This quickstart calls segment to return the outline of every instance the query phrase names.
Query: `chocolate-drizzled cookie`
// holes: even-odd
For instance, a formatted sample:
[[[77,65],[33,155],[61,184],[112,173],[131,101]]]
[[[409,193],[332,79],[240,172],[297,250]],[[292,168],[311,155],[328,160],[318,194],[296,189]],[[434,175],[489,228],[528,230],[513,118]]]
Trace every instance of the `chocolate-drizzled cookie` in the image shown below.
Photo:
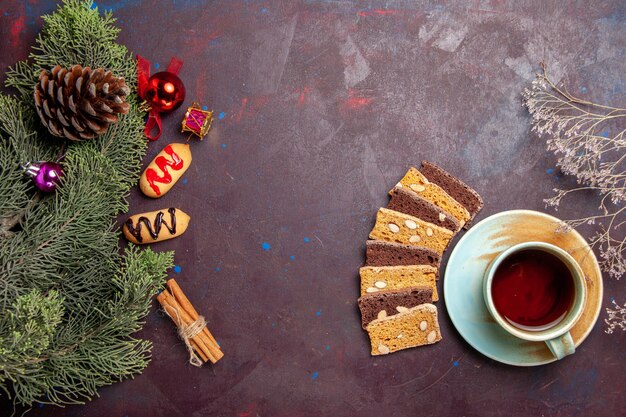
[[[184,233],[187,229],[190,217],[180,209],[174,208],[168,208],[170,209],[138,214],[129,217],[124,224],[122,229],[127,240],[136,244],[143,244],[152,243],[174,238]]]

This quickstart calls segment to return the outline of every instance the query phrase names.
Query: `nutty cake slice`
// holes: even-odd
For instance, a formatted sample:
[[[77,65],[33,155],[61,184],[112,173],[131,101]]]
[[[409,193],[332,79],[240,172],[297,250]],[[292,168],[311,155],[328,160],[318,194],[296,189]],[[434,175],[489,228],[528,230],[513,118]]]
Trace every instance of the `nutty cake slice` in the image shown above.
[[[370,339],[372,355],[379,355],[391,353],[396,351],[413,347],[436,343],[441,339],[441,334],[438,322],[437,309],[433,304],[421,304],[408,310],[395,315],[374,320],[367,325],[366,329],[368,332]]]
[[[358,299],[358,303],[362,318],[362,326],[364,330],[371,321],[400,313],[420,304],[431,303],[433,293],[431,288],[425,287],[412,287],[401,290],[387,291],[367,294]]]
[[[466,184],[460,180],[433,163],[427,161],[423,161],[420,171],[430,182],[438,185],[457,201],[463,205],[470,214],[472,218],[466,223],[469,223],[482,208],[484,204],[482,199],[478,193]]]
[[[360,290],[361,296],[379,291],[398,290],[413,287],[426,287],[431,289],[432,293],[432,301],[438,301],[438,294],[436,285],[438,269],[427,265],[409,265],[407,266],[384,266],[380,267],[372,266],[367,266],[361,267],[359,271],[360,279]]]
[[[459,230],[461,226],[457,220],[452,215],[426,200],[422,198],[417,194],[402,188],[394,188],[391,192],[391,198],[387,206],[388,209],[407,214],[455,232]]]
[[[425,200],[429,201],[444,210],[453,215],[458,222],[463,225],[472,217],[465,207],[451,196],[442,188],[438,185],[430,181],[419,171],[415,168],[411,167],[400,181],[394,188],[403,188],[411,191],[415,193]],[[393,190],[388,193],[392,194]]]
[[[430,249],[423,247],[406,245],[376,240],[368,240],[366,243],[366,266],[384,266],[407,265],[428,265],[438,268],[441,260],[440,255],[436,252]]]
[[[454,235],[452,231],[445,229],[412,216],[402,213],[384,208],[380,208],[377,214],[377,221],[369,236],[372,239],[376,239],[405,244],[425,247],[434,250],[441,255]]]

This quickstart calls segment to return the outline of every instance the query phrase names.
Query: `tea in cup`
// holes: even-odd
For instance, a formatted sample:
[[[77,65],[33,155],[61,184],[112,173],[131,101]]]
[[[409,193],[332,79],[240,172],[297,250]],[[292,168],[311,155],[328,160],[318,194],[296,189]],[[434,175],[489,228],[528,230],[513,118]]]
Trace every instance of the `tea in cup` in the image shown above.
[[[506,331],[519,338],[531,341],[543,341],[558,360],[575,352],[575,348],[573,340],[569,331],[579,319],[584,310],[586,287],[584,275],[578,263],[564,250],[556,246],[543,242],[526,242],[511,247],[497,256],[487,269],[483,282],[483,295],[488,309],[496,322]]]

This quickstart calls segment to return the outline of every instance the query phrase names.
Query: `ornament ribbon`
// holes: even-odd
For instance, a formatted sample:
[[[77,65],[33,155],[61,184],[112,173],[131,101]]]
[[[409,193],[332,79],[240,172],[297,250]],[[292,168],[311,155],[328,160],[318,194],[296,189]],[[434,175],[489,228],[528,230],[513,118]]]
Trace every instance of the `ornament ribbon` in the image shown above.
[[[139,55],[137,55],[138,89],[138,94],[141,99],[146,100],[145,95],[150,75],[150,62],[146,59]],[[149,115],[144,131],[146,137],[151,140],[156,140],[160,137],[162,129],[162,125],[160,113],[156,109],[151,109]],[[183,61],[176,57],[172,57],[166,71],[171,73],[177,75],[183,65]],[[156,133],[152,135],[152,131],[156,128]]]

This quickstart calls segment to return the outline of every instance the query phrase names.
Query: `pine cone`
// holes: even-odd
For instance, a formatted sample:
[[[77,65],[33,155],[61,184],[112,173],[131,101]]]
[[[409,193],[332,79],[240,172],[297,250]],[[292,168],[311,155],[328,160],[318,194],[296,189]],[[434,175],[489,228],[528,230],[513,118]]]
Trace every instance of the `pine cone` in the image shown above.
[[[57,65],[52,71],[42,70],[34,90],[34,96],[37,112],[42,122],[53,135],[76,141],[91,139],[100,134],[106,132],[110,124],[118,121],[118,114],[126,114],[129,110],[129,105],[125,100],[130,91],[123,78],[116,78],[112,73],[101,68],[93,70],[88,67],[84,68],[80,65],[74,65],[68,70]]]

